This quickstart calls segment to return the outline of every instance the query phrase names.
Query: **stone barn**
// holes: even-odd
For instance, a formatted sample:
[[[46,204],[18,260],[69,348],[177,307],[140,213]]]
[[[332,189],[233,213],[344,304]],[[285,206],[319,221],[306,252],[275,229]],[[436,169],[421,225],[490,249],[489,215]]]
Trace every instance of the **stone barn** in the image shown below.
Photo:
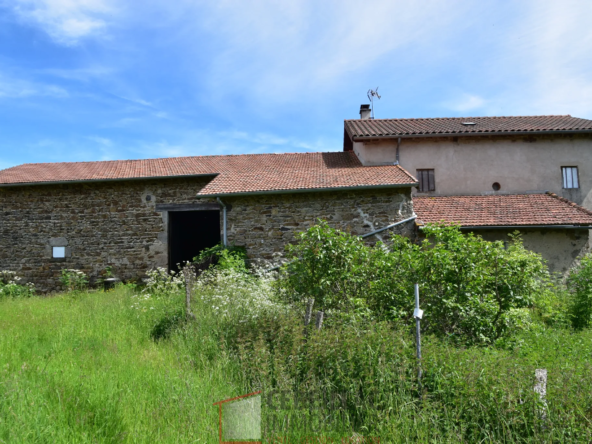
[[[363,166],[354,152],[315,153],[208,156],[139,160],[64,163],[26,164],[0,171],[0,270],[13,270],[43,291],[56,290],[61,269],[82,269],[95,281],[108,266],[122,280],[140,280],[149,269],[157,267],[175,268],[177,264],[193,258],[203,249],[222,242],[245,247],[250,258],[256,261],[269,261],[294,239],[294,233],[308,228],[319,218],[327,220],[331,226],[360,236],[414,216],[410,190],[417,185],[417,180],[398,165]],[[413,233],[413,222],[395,227],[400,232]]]

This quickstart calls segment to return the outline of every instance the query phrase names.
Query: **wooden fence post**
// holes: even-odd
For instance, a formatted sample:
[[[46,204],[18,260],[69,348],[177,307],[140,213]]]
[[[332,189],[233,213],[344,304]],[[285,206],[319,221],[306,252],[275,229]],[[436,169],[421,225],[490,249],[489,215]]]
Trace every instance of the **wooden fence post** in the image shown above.
[[[547,413],[546,392],[547,382],[547,369],[535,369],[535,379],[534,390],[539,396],[539,401],[541,402],[541,406],[537,408],[538,417],[541,422],[540,426],[542,429],[546,429]]]
[[[188,318],[195,320],[196,318],[191,309],[191,296],[193,288],[193,284],[194,276],[192,268],[188,263],[183,269],[183,274],[185,282],[186,300],[186,314]]]
[[[317,311],[316,314],[316,321],[315,323],[317,330],[320,330],[322,327],[324,315],[324,312],[322,311]]]

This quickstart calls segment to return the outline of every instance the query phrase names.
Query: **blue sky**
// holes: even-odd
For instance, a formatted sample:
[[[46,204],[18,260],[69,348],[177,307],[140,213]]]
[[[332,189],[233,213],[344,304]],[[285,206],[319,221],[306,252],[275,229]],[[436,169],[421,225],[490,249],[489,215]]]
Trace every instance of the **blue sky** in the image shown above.
[[[0,0],[0,169],[28,162],[84,161],[198,155],[342,150],[343,119],[358,117],[359,105],[367,102],[366,91],[377,86],[383,98],[375,104],[376,118],[500,115],[565,114],[592,119],[592,3],[588,1],[503,0],[429,1],[308,1],[238,0],[234,1],[70,0]]]

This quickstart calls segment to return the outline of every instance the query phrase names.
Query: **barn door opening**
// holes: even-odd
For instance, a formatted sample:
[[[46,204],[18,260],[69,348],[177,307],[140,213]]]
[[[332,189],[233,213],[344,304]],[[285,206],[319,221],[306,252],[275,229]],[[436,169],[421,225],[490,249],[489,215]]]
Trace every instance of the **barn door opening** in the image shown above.
[[[220,242],[220,213],[218,210],[212,211],[172,211],[168,213],[168,233],[169,255],[169,270],[179,271],[178,265],[190,261],[204,249],[212,247]]]

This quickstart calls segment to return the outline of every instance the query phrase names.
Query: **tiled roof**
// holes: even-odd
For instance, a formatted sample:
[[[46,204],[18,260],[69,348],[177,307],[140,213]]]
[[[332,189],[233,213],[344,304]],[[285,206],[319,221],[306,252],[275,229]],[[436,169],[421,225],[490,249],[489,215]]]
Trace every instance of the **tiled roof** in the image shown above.
[[[432,136],[453,135],[471,135],[496,134],[570,132],[592,132],[592,120],[577,118],[567,115],[559,115],[557,116],[531,116],[443,118],[389,119],[345,120],[345,128],[351,138]],[[475,123],[467,125],[462,123]]]
[[[414,197],[413,202],[418,224],[435,223],[442,221],[459,224],[466,227],[508,226],[555,225],[592,225],[592,212],[552,193],[539,194],[464,196]]]
[[[199,196],[273,192],[341,188],[412,186],[418,181],[399,166],[386,166],[364,167],[353,152],[331,152],[329,153],[299,153],[185,157],[139,160],[26,164],[0,171],[0,186],[12,185],[91,181],[123,180],[208,175],[213,179],[199,192]]]

